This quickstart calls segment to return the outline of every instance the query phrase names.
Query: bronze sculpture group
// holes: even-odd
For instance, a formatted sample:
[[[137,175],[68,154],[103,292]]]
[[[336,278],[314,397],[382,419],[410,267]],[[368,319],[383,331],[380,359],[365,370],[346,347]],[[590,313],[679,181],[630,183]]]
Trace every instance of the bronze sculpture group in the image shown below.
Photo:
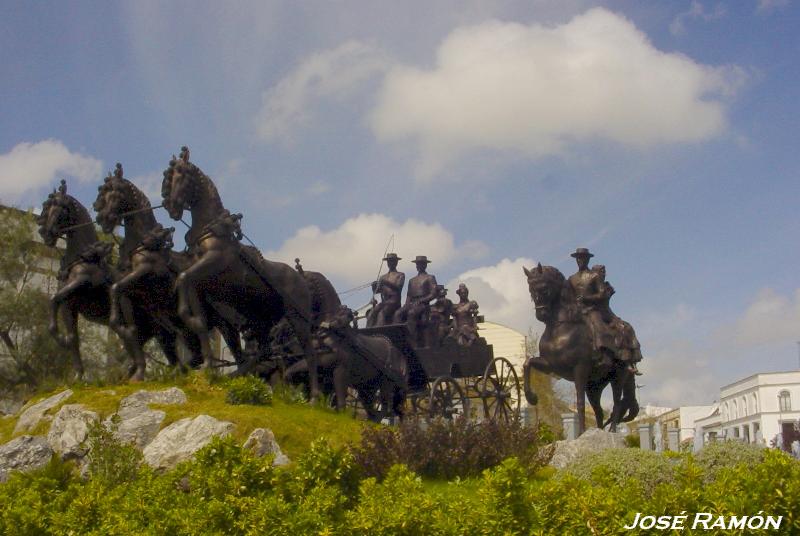
[[[231,351],[239,374],[264,373],[263,356],[284,356],[270,374],[294,381],[304,378],[312,401],[324,392],[334,395],[338,409],[343,408],[348,386],[356,390],[371,418],[379,419],[378,406],[400,416],[406,395],[428,384],[428,405],[452,406],[457,391],[474,389],[488,410],[508,415],[514,410],[512,389],[518,389],[516,375],[507,359],[492,359],[491,347],[478,334],[478,306],[463,283],[457,287],[458,303],[447,298],[447,290],[426,270],[431,261],[422,254],[413,260],[418,274],[409,280],[405,303],[401,299],[406,275],[398,270],[399,257],[393,252],[383,257],[389,270],[371,285],[379,300],[366,315],[366,328],[357,329],[352,311],[343,306],[331,283],[321,273],[304,270],[297,259],[295,267],[265,259],[255,247],[242,244],[241,216],[227,211],[212,180],[193,163],[185,146],[164,172],[161,202],[171,218],[181,220],[185,210],[192,214],[184,252],[173,251],[172,228],[165,228],[156,221],[149,199],[124,176],[121,164],[105,179],[93,204],[100,227],[108,234],[121,224],[125,231],[115,266],[108,260],[113,244],[100,241],[88,211],[68,193],[65,182],[44,201],[38,223],[43,242],[52,247],[61,236],[67,241],[59,275],[59,289],[52,299],[50,330],[59,343],[69,350],[77,376],[83,374],[76,324],[78,316],[109,325],[119,336],[132,359],[130,374],[133,381],[143,380],[146,366],[144,343],[155,337],[171,365],[181,365],[177,347],[181,340],[189,355],[189,366],[212,365],[209,332],[218,329]],[[575,254],[579,270],[567,280],[556,268],[540,266],[525,271],[538,318],[547,326],[540,340],[540,357],[525,360],[523,383],[529,403],[537,403],[528,378],[533,369],[558,375],[576,383],[578,413],[583,414],[585,392],[601,427],[604,423],[599,401],[602,389],[610,383],[614,393],[614,407],[609,422],[613,426],[636,415],[635,365],[642,355],[632,327],[612,313],[608,302],[615,289],[606,281],[604,266],[587,267],[591,253],[579,248]],[[469,388],[452,380],[473,375],[483,378]],[[66,332],[59,332],[59,318]]]

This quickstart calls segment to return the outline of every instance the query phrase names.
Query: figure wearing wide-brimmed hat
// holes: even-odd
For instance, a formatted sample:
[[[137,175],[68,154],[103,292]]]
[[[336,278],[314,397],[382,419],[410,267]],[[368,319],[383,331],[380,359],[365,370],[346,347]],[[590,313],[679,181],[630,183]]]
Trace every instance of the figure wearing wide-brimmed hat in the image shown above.
[[[570,255],[577,260],[578,271],[568,278],[575,294],[578,306],[593,334],[593,342],[595,350],[607,349],[613,353],[614,343],[614,334],[604,321],[600,307],[605,297],[605,286],[598,273],[589,269],[589,259],[595,256],[586,248],[578,248]]]
[[[397,271],[398,261],[402,259],[395,253],[388,253],[383,259],[387,264],[388,268],[388,272],[372,283],[373,294],[380,294],[381,298],[381,302],[375,305],[371,310],[367,316],[367,327],[382,326],[391,323],[394,315],[401,305],[401,295],[405,280],[405,273]]]
[[[424,334],[425,327],[428,322],[430,302],[437,298],[437,282],[434,276],[426,272],[427,265],[431,262],[424,254],[416,257],[413,261],[417,268],[419,274],[410,280],[405,305],[394,314],[394,323],[400,323],[407,322],[412,341],[419,346],[425,346],[426,342]]]

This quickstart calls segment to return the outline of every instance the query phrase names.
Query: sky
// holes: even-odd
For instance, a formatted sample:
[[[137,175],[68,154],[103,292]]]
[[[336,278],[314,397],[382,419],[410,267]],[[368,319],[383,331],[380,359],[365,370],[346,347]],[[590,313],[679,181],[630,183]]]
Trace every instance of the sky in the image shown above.
[[[570,252],[588,246],[616,289],[611,305],[616,313],[635,327],[643,349],[639,402],[665,406],[707,404],[719,398],[719,387],[754,373],[798,369],[800,346],[800,190],[797,134],[800,130],[800,7],[792,0],[692,1],[509,1],[151,2],[5,2],[0,7],[0,201],[23,208],[38,205],[63,177],[73,195],[90,207],[103,176],[120,161],[129,177],[159,205],[161,174],[182,145],[189,145],[193,161],[215,181],[227,209],[244,214],[243,230],[268,258],[288,262],[299,256],[305,268],[325,273],[341,293],[375,279],[387,248],[404,258],[399,267],[411,278],[416,254],[432,258],[429,270],[454,293],[459,282],[466,282],[486,319],[538,334],[544,330],[534,317],[522,266],[554,265],[567,276],[576,270]],[[344,295],[346,304],[359,308],[371,298],[368,289]],[[176,226],[177,246],[185,229],[158,210],[159,222]]]

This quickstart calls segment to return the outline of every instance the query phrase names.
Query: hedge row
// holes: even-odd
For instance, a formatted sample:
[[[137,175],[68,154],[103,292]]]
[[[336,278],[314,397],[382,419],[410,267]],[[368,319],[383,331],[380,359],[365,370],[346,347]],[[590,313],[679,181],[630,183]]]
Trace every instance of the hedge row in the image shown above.
[[[614,468],[637,462],[635,449],[622,450],[629,460],[599,458],[589,463],[588,476],[562,472],[552,479],[533,474],[516,458],[509,458],[475,479],[430,483],[400,464],[391,468],[382,481],[366,478],[348,449],[334,449],[322,440],[314,443],[308,453],[288,468],[272,468],[269,459],[257,459],[230,440],[217,440],[200,452],[195,460],[161,476],[142,466],[131,473],[131,451],[116,457],[107,449],[108,460],[93,459],[88,480],[80,480],[71,466],[56,460],[38,473],[13,475],[0,489],[0,533],[25,535],[74,534],[106,535],[307,534],[352,535],[635,534],[645,531],[625,530],[637,512],[653,515],[706,512],[716,515],[783,515],[780,534],[800,532],[800,464],[774,449],[761,452],[759,462],[723,467],[719,458],[710,463],[686,455],[670,461],[670,477],[660,482],[642,482],[635,474],[625,475]],[[115,478],[114,459],[120,460],[126,479]],[[741,534],[745,531],[696,531],[705,534]],[[681,533],[694,534],[690,528]]]

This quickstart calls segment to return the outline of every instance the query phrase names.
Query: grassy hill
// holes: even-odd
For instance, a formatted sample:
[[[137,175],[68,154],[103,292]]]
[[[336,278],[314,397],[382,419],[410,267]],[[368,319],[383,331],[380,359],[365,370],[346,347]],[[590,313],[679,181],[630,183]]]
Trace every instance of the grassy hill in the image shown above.
[[[202,372],[193,372],[187,375],[163,381],[151,381],[135,384],[105,385],[101,386],[83,385],[62,386],[33,397],[26,407],[38,401],[69,388],[75,393],[65,404],[83,404],[104,418],[114,413],[123,398],[140,390],[162,390],[176,385],[187,394],[188,403],[180,405],[150,405],[154,409],[159,409],[167,413],[162,428],[182,418],[206,414],[218,419],[233,422],[236,426],[233,436],[242,443],[253,429],[260,427],[271,429],[282,450],[293,459],[306,450],[314,439],[325,437],[332,446],[339,446],[358,441],[362,427],[368,425],[363,421],[354,419],[351,415],[336,412],[325,407],[313,407],[305,403],[290,403],[277,394],[270,406],[232,405],[225,402],[226,388],[222,382]],[[0,419],[0,445],[14,438],[13,432],[17,417]],[[50,423],[42,422],[32,434],[46,434]],[[60,406],[47,412],[54,416]]]

